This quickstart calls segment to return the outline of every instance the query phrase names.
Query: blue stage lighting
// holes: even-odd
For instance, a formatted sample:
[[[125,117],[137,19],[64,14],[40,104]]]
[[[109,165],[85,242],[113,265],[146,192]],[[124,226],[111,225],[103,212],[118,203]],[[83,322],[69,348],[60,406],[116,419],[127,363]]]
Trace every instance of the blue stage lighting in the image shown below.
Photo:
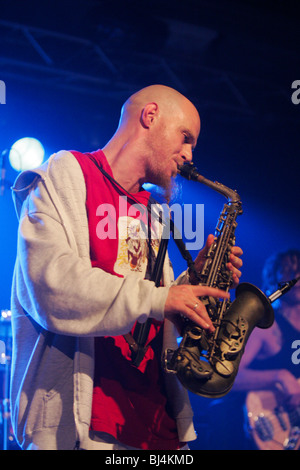
[[[151,192],[154,188],[155,189],[156,186],[154,184],[150,183],[145,183],[144,182],[143,187],[146,191],[147,191]]]
[[[20,171],[27,170],[35,168],[40,165],[43,161],[45,153],[44,148],[40,141],[34,138],[29,137],[25,137],[20,139],[13,144],[10,150],[9,155],[9,160],[11,165],[16,171]]]

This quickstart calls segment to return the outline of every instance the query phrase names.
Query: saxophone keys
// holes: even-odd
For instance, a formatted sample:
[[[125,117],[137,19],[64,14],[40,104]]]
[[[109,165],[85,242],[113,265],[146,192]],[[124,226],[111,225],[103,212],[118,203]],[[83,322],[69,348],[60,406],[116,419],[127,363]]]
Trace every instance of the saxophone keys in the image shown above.
[[[217,361],[215,365],[215,369],[217,373],[223,376],[227,377],[231,375],[234,371],[234,367],[233,363],[227,360],[223,360],[221,361]]]

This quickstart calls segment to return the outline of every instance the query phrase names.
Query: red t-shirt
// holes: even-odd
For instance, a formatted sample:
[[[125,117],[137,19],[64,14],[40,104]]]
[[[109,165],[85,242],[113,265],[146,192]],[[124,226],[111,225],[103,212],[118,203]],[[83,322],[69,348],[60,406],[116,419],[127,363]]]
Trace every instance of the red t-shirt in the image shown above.
[[[175,420],[168,414],[160,364],[161,350],[162,323],[153,319],[147,343],[149,347],[139,367],[132,366],[130,347],[123,336],[113,337],[95,337],[95,370],[91,425],[92,430],[108,433],[124,444],[142,449],[159,450],[174,450],[179,448],[179,444]],[[104,176],[88,155],[72,151],[83,171],[87,190],[86,206],[88,218],[90,238],[90,251],[92,266],[100,268],[112,274],[122,277],[129,273],[135,272],[144,278],[147,274],[148,244],[147,236],[140,236],[148,220],[147,206],[150,194],[144,190],[130,196]],[[103,152],[99,150],[90,154],[112,178],[113,175]],[[152,247],[157,254],[158,241],[153,236]],[[141,203],[145,209],[142,215],[137,209],[137,203]]]

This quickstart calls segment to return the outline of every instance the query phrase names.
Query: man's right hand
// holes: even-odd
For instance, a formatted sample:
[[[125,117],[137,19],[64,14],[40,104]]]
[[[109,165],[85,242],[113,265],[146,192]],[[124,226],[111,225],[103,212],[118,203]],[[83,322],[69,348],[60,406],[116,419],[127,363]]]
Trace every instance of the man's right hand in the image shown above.
[[[175,285],[170,288],[165,307],[165,317],[176,324],[176,316],[180,314],[189,319],[204,329],[213,332],[215,329],[204,305],[198,298],[204,296],[211,296],[217,298],[229,299],[230,297],[229,293],[216,288],[205,286],[181,285]]]

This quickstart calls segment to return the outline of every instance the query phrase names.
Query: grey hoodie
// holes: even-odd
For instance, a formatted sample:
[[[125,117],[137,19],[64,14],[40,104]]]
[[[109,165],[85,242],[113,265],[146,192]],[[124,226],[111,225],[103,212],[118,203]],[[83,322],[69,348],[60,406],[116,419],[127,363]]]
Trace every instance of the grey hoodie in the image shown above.
[[[94,336],[115,336],[127,333],[137,320],[143,323],[148,317],[163,321],[164,306],[170,285],[173,280],[169,261],[166,257],[163,274],[165,287],[156,288],[153,282],[137,278],[134,273],[122,278],[110,275],[98,268],[92,268],[89,255],[89,235],[85,203],[86,193],[84,178],[78,162],[70,152],[63,151],[51,156],[43,166],[36,170],[23,172],[15,182],[13,193],[19,224],[17,255],[12,288],[12,314],[13,352],[11,374],[11,411],[13,428],[19,445],[25,449],[71,449],[76,446],[89,449],[89,430],[93,385],[94,355]],[[196,438],[192,422],[192,413],[187,392],[179,383],[175,376],[166,374],[166,386],[177,423],[180,441],[186,442]],[[164,348],[177,348],[175,329],[172,323],[165,319],[164,336]],[[184,273],[176,282],[181,283],[188,282]]]

